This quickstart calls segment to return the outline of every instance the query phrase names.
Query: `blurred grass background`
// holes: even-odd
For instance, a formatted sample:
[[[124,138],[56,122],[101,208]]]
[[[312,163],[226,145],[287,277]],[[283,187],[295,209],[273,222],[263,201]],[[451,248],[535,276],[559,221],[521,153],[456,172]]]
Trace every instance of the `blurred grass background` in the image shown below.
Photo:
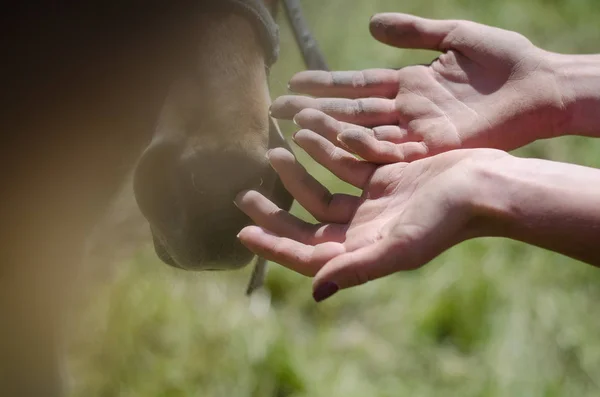
[[[73,377],[73,397],[173,397],[192,396],[213,397],[518,396],[600,396],[600,271],[564,257],[518,243],[496,239],[481,239],[456,246],[419,271],[395,275],[339,294],[318,306],[311,299],[311,280],[272,264],[266,290],[249,299],[243,295],[251,268],[231,273],[180,273],[158,262],[151,249],[141,250],[132,260],[120,265],[114,279],[89,291],[90,298],[81,303],[68,365]],[[600,53],[600,0],[415,0],[304,0],[305,14],[332,69],[358,69],[370,67],[394,67],[433,60],[435,52],[394,49],[375,42],[368,33],[368,20],[375,12],[400,11],[427,17],[468,19],[520,32],[545,49],[567,53]],[[520,154],[600,167],[600,141],[570,137],[535,143],[516,152]],[[271,79],[273,97],[286,93],[287,80],[304,67],[284,17],[281,17],[282,52]],[[302,163],[333,191],[352,191],[294,147]],[[281,126],[288,137],[294,130],[293,125],[283,122]],[[308,219],[304,210],[295,205],[294,213]]]

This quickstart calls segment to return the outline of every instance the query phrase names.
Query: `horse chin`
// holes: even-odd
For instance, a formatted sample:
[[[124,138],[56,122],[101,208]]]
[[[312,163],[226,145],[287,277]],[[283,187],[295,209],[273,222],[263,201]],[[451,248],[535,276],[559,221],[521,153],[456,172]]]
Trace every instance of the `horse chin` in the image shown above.
[[[162,262],[173,267],[189,271],[234,270],[242,268],[249,264],[254,256],[236,237],[237,233],[246,226],[250,224],[250,220],[244,214],[235,212],[240,210],[233,208],[219,208],[215,213],[228,213],[232,215],[229,221],[220,223],[209,215],[203,209],[202,213],[206,217],[192,217],[184,220],[175,227],[158,229],[153,228],[153,242],[156,253]],[[158,234],[162,238],[157,238]]]
[[[188,271],[223,271],[240,269],[246,267],[255,256],[238,242],[231,244],[230,249],[220,251],[215,255],[209,257],[210,250],[186,249],[173,250],[168,248],[164,243],[153,234],[153,242],[156,254],[163,263],[175,268]],[[172,256],[170,252],[175,253]]]
[[[242,149],[214,150],[198,148],[189,156],[180,147],[156,142],[142,157],[135,174],[134,189],[139,207],[151,226],[156,254],[162,262],[173,267],[190,271],[235,270],[247,266],[255,256],[235,237],[243,228],[252,224],[252,220],[233,204],[235,197],[240,191],[251,189],[259,191],[284,210],[289,209],[292,199],[263,155],[255,154],[261,150],[250,150],[250,145]]]

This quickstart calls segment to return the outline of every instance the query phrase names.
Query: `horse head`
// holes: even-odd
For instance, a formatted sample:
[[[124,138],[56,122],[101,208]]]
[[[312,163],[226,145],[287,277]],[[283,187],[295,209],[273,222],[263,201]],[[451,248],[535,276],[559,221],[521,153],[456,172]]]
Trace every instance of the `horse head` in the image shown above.
[[[149,222],[157,255],[168,265],[188,270],[222,270],[239,268],[247,265],[254,256],[237,239],[237,233],[245,226],[252,221],[233,204],[234,198],[243,189],[258,189],[282,208],[289,209],[293,200],[281,183],[265,157],[271,147],[288,146],[275,121],[269,117],[270,98],[268,80],[270,67],[276,58],[278,46],[277,27],[265,5],[258,1],[228,1],[230,9],[210,9],[201,17],[197,62],[189,72],[173,85],[161,112],[153,138],[141,156],[134,175],[134,190],[139,207]]]

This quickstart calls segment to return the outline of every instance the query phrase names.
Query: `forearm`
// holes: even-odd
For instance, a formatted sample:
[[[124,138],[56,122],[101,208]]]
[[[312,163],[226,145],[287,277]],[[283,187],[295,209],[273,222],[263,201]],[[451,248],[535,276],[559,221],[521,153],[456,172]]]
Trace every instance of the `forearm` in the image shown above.
[[[574,55],[548,54],[562,94],[562,99],[566,116],[566,125],[561,127],[566,134],[600,137],[600,55]]]
[[[478,172],[479,194],[474,199],[478,218],[483,219],[481,235],[505,237],[542,247],[600,267],[600,170],[580,166],[535,159],[524,159],[511,156],[507,156],[481,168]]]

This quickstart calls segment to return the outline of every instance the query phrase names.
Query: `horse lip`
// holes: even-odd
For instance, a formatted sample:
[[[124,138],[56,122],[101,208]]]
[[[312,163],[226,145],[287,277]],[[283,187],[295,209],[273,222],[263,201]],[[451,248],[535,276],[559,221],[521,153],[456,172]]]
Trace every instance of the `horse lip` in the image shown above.
[[[183,270],[188,270],[177,263],[173,258],[168,252],[164,245],[156,236],[154,232],[152,232],[153,246],[154,244],[155,251],[159,259],[166,264],[172,267],[177,268]]]

